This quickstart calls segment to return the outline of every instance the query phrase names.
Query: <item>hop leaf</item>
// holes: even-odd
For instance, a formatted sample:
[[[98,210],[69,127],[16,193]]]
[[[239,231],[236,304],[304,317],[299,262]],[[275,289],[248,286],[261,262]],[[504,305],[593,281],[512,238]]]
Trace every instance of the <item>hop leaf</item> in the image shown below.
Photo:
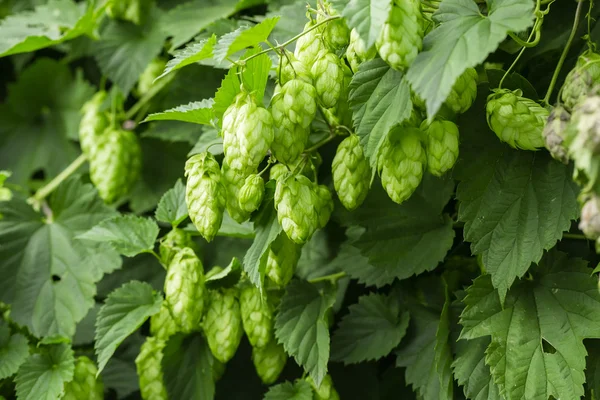
[[[387,22],[385,23],[376,43],[376,46],[381,58],[393,68],[399,70],[404,70],[412,63],[421,49],[424,35],[422,17],[420,9],[420,3],[416,0],[394,0]]]
[[[286,364],[288,358],[282,345],[278,344],[273,338],[265,347],[253,347],[252,352],[252,360],[258,375],[264,384],[270,385],[276,381],[281,373]]]
[[[281,287],[287,285],[294,275],[297,264],[301,254],[301,246],[290,240],[285,233],[280,233],[277,237],[271,244],[267,260],[266,269],[266,275],[277,285]]]
[[[171,261],[167,271],[164,288],[166,304],[170,311],[174,321],[178,328],[183,332],[188,333],[198,329],[204,309],[204,296],[205,292],[203,267],[200,260],[191,248],[185,248],[178,251]]]
[[[90,167],[90,178],[96,187],[101,198],[107,203],[112,203],[128,194],[140,175],[141,167],[141,148],[137,137],[133,132],[108,127],[98,139],[95,146],[88,156]]]
[[[546,148],[555,159],[564,163],[567,164],[569,159],[565,145],[563,144],[567,126],[570,120],[570,115],[565,108],[558,104],[550,113],[543,131],[543,136]]]
[[[104,113],[100,112],[101,107],[106,98],[107,94],[105,91],[99,91],[89,100],[83,105],[81,111],[82,115],[79,127],[79,140],[82,151],[89,159],[92,151],[97,145],[99,137],[108,125],[108,120]]]
[[[235,354],[240,343],[243,334],[241,313],[236,291],[232,289],[227,290],[209,291],[209,301],[203,323],[204,330],[210,350],[217,360],[224,363],[230,360]]]
[[[568,108],[573,109],[589,92],[594,84],[600,80],[600,54],[590,52],[586,52],[579,57],[575,66],[569,73],[565,79],[564,85],[562,91],[562,100]]]
[[[150,334],[158,339],[166,341],[179,330],[172,316],[170,311],[165,302],[164,301],[159,312],[151,316],[150,321]]]
[[[258,209],[262,201],[264,194],[264,181],[260,175],[256,174],[252,174],[246,178],[244,184],[240,190],[239,195],[239,207],[246,212],[250,213]]]
[[[165,342],[159,339],[152,337],[147,337],[145,342],[141,347],[139,355],[135,359],[136,368],[139,379],[139,385],[142,399],[147,400],[167,400],[167,393],[163,378],[163,373],[161,364],[163,356],[163,350],[165,346]]]
[[[300,175],[294,176],[288,175],[284,178],[281,178],[277,183],[274,200],[277,212],[278,220],[284,231],[291,240],[298,244],[302,244],[309,240],[318,228],[319,222],[319,210],[321,201],[315,193],[313,184],[307,177]]]
[[[400,204],[409,198],[419,185],[422,179],[426,161],[426,154],[421,142],[419,129],[409,127],[397,127],[389,133],[381,147],[378,157],[378,168],[381,178],[381,182],[389,197],[395,202]]]
[[[243,328],[247,336],[250,343],[253,347],[265,347],[273,338],[274,321],[273,320],[273,310],[271,306],[265,299],[261,298],[261,292],[255,287],[250,285],[240,290],[240,306]]]
[[[192,156],[186,161],[185,172],[187,178],[186,191],[186,201],[188,208],[189,215],[196,228],[205,239],[210,242],[218,232],[222,222],[226,199],[226,193],[221,178],[221,172],[218,164],[214,157],[211,153],[205,152]]]
[[[367,196],[370,185],[371,171],[369,163],[364,154],[360,139],[355,135],[351,135],[340,143],[338,147],[332,163],[332,171],[334,187],[343,206],[349,210],[353,210],[360,206]]]
[[[339,100],[343,89],[344,79],[344,73],[340,59],[335,54],[327,52],[320,55],[312,65],[311,74],[314,80],[314,85],[318,99],[325,108],[330,108],[335,106]]]
[[[425,132],[426,136],[425,142],[427,155],[427,167],[429,172],[436,176],[441,176],[453,167],[458,157],[459,151],[459,134],[458,127],[452,121],[440,120],[435,120],[429,125],[425,121],[420,128]]]
[[[65,392],[61,400],[78,400],[82,399],[93,400],[104,400],[104,387],[101,377],[95,378],[98,370],[94,362],[85,356],[79,356],[75,362],[73,380],[65,385]]]
[[[531,100],[521,96],[522,92],[519,90],[512,92],[506,90],[502,90],[490,95],[486,106],[487,121],[490,128],[498,137],[502,141],[517,149],[530,150],[535,150],[544,146],[544,140],[542,134],[546,119],[548,118],[549,112],[538,104]]]

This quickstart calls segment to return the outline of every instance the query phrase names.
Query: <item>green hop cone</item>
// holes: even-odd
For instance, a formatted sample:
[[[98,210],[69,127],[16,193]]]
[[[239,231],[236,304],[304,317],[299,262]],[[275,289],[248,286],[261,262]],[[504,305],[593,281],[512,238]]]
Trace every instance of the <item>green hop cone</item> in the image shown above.
[[[280,161],[286,164],[291,164],[297,160],[307,144],[310,131],[310,125],[316,114],[317,108],[315,87],[299,79],[293,79],[284,84],[271,100],[271,112],[275,128],[274,139],[271,148],[276,158]]]
[[[339,199],[342,204],[346,209],[353,210],[359,207],[365,199],[369,191],[371,176],[371,171],[368,160],[366,158],[359,138],[355,135],[351,135],[342,141],[339,145],[332,163],[332,167],[333,183]]]
[[[96,147],[90,154],[88,159],[90,167],[90,179],[96,187],[101,198],[108,204],[112,203],[128,194],[140,176],[142,159],[141,148],[137,137],[133,132],[108,127],[96,141]]]
[[[269,171],[269,176],[270,180],[276,180],[276,181],[283,177],[284,177],[291,171],[283,164],[278,163],[272,166]]]
[[[543,136],[546,148],[555,159],[565,164],[567,164],[569,160],[567,149],[564,143],[563,144],[570,119],[570,115],[563,106],[557,104],[550,113],[543,131]]]
[[[163,265],[168,266],[178,250],[185,247],[189,247],[195,250],[197,250],[196,244],[189,233],[181,229],[174,228],[160,240],[159,252]]]
[[[408,127],[395,127],[388,135],[382,145],[378,157],[378,168],[382,185],[391,199],[396,203],[400,204],[409,198],[418,187],[422,179],[426,161],[426,154],[421,141],[421,133],[418,128]]]
[[[244,184],[239,192],[239,207],[246,212],[252,212],[258,209],[263,199],[264,193],[264,181],[259,174],[252,174],[246,178]]]
[[[581,217],[579,225],[579,229],[584,233],[587,238],[594,240],[600,238],[600,198],[594,194],[584,203],[581,212]]]
[[[239,197],[240,195],[240,191],[244,185],[247,177],[257,173],[256,169],[246,169],[240,170],[232,168],[225,162],[223,162],[222,171],[224,185],[226,189],[226,206],[228,214],[237,222],[241,223],[249,219],[251,213],[246,211],[240,207]]]
[[[108,120],[104,113],[100,112],[101,107],[107,96],[106,91],[99,91],[88,101],[83,105],[81,111],[82,115],[79,127],[79,140],[82,151],[89,160],[92,150],[95,149],[98,139],[108,125]]]
[[[311,76],[309,67],[295,57],[293,53],[286,51],[285,55],[281,56],[280,61],[280,66],[278,70],[279,85],[283,85],[293,79],[300,79],[307,83],[312,85],[313,81]]]
[[[240,290],[240,308],[243,328],[247,336],[250,343],[253,347],[264,347],[273,339],[274,319],[272,306],[268,303],[266,299],[261,298],[260,290],[252,285],[248,285]]]
[[[329,374],[327,374],[322,381],[320,386],[318,388],[314,381],[310,376],[306,378],[306,381],[310,383],[314,391],[314,400],[339,400],[340,398],[333,384],[333,380]]]
[[[274,197],[274,201],[277,212],[278,220],[289,239],[298,244],[302,244],[309,240],[318,228],[319,222],[319,215],[317,209],[320,205],[320,199],[315,197],[314,184],[306,177],[302,175],[291,176],[289,173],[287,176],[277,181],[276,189]]]
[[[328,49],[323,40],[323,28],[322,26],[308,32],[302,36],[296,41],[296,45],[294,55],[297,59],[309,67],[313,65],[316,60],[322,52],[327,52]],[[304,31],[306,31],[315,25],[316,21],[308,21],[304,27]]]
[[[571,121],[568,126],[564,136],[564,144],[568,151],[570,158],[574,161],[575,167],[573,179],[582,186],[582,193],[599,192],[600,174],[600,142],[600,102],[600,96],[593,95],[587,97],[576,106],[573,110]]]
[[[294,275],[297,264],[301,254],[301,246],[290,240],[285,233],[280,233],[270,246],[266,266],[266,275],[277,285],[281,287],[287,285]]]
[[[330,218],[333,211],[334,207],[333,199],[330,190],[326,186],[322,185],[314,185],[313,192],[314,204],[316,204],[318,218],[317,223],[318,221],[317,228],[324,228],[327,224]]]
[[[177,252],[169,266],[167,272],[164,286],[165,300],[174,321],[180,331],[188,333],[198,329],[204,310],[204,298],[205,292],[203,264],[191,248],[184,248]]]
[[[219,165],[212,154],[207,152],[194,155],[187,160],[185,167],[185,174],[187,178],[186,191],[186,201],[190,218],[196,228],[205,239],[210,242],[216,235],[221,225],[226,201],[226,190],[221,175]]]
[[[223,146],[225,157],[224,161],[232,168],[240,170],[257,168],[260,163],[264,158],[274,138],[273,125],[273,119],[270,112],[263,107],[257,105],[256,101],[253,96],[243,93],[239,93],[236,100],[226,111],[228,118],[231,114],[236,116],[232,123],[223,124]],[[229,112],[230,108],[236,109]]]
[[[141,74],[137,84],[137,94],[141,96],[149,92],[150,88],[154,85],[154,80],[160,76],[163,72],[166,66],[167,62],[164,58],[158,57],[153,60],[146,68]]]
[[[265,347],[253,347],[252,352],[252,358],[257,374],[265,385],[270,385],[276,381],[286,365],[287,359],[287,355],[282,345],[278,344],[275,340],[271,340]]]
[[[360,37],[356,29],[352,29],[350,36],[350,41],[345,54],[348,61],[353,72],[356,73],[360,65],[364,62],[373,59],[377,55],[377,51],[374,45],[369,49],[367,49],[364,41]]]
[[[542,133],[544,126],[549,114],[547,110],[532,100],[522,97],[522,93],[519,89],[514,91],[502,90],[489,95],[486,107],[486,112],[488,124],[490,128],[498,137],[502,141],[517,149],[530,150],[536,150],[544,146],[544,141]]]
[[[147,400],[168,400],[167,392],[164,384],[162,366],[163,350],[166,343],[162,340],[152,337],[147,337],[145,342],[141,347],[139,355],[136,357],[135,362],[139,381],[139,385],[142,399]]]
[[[339,100],[333,108],[323,110],[324,114],[330,125],[335,126],[343,125],[347,127],[353,126],[353,115],[349,100],[349,87],[353,76],[351,70],[346,64],[342,64],[342,67],[344,75],[341,94]]]
[[[565,79],[562,91],[562,100],[569,109],[572,109],[587,96],[593,86],[597,84],[600,80],[600,54],[588,51],[579,56],[574,68],[569,73]]]
[[[452,88],[450,93],[446,99],[444,105],[456,114],[464,113],[468,110],[476,99],[477,91],[477,86],[478,76],[477,71],[473,68],[467,68],[457,79]]]
[[[76,359],[75,363],[73,379],[71,382],[65,384],[64,391],[64,395],[60,398],[63,400],[100,400],[104,399],[104,387],[101,377],[95,378],[98,370],[94,362],[85,356],[80,356]]]
[[[174,320],[168,307],[164,301],[159,312],[151,316],[150,321],[150,334],[158,339],[166,341],[179,330]]]
[[[217,360],[223,363],[228,362],[235,354],[239,345],[243,335],[241,313],[236,291],[232,289],[210,291],[208,296],[209,300],[203,322],[203,327],[209,347],[212,353]]]
[[[311,67],[311,74],[314,80],[314,85],[318,99],[323,107],[328,108],[334,107],[339,100],[342,93],[344,81],[344,71],[342,67],[341,61],[334,53],[322,53]]]
[[[408,68],[422,48],[423,37],[424,33],[419,0],[394,0],[390,14],[376,42],[377,49],[382,59],[394,69],[401,70]]]
[[[459,155],[459,132],[458,128],[454,122],[445,120],[435,120],[429,125],[426,120],[420,127],[425,134],[425,145],[427,156],[427,166],[428,170],[432,175],[441,176],[453,167]]]
[[[334,52],[342,49],[349,45],[350,37],[350,30],[344,18],[340,18],[330,21],[325,24],[322,33],[323,40],[330,50]],[[326,18],[340,15],[337,11],[333,9],[332,5],[327,2],[323,3],[324,8],[321,13],[317,14],[316,22],[318,23],[323,22]]]

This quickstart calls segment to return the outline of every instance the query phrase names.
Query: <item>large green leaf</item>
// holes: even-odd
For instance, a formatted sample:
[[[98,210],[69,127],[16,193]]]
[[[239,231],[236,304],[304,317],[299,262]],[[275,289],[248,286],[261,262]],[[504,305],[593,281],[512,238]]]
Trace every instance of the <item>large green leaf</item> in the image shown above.
[[[65,344],[56,344],[58,345],[45,346],[41,347],[36,354],[31,355],[24,364],[21,365],[15,379],[16,385],[16,392],[18,400],[53,400],[58,399],[63,391],[64,384],[72,380],[74,371],[74,358],[73,351],[69,345]]]
[[[374,45],[384,25],[387,20],[392,6],[392,2],[388,0],[349,0],[345,8],[343,9],[342,14],[346,19],[350,28],[356,28],[360,37],[365,43],[367,49]]]
[[[98,358],[98,371],[101,372],[119,345],[145,322],[147,318],[159,312],[163,299],[161,295],[155,292],[149,284],[137,281],[131,281],[111,293],[97,315],[96,326],[95,351]]]
[[[452,364],[454,375],[459,385],[464,386],[464,393],[467,398],[475,400],[501,400],[498,388],[492,378],[489,366],[485,364],[485,351],[490,343],[490,337],[481,337],[476,339],[466,340],[459,340],[456,345],[456,353],[454,362]]]
[[[283,345],[287,353],[294,357],[297,363],[307,371],[318,386],[326,375],[330,349],[330,341],[328,325],[326,318],[326,312],[331,308],[335,301],[335,292],[331,290],[321,290],[307,282],[299,280],[294,280],[286,287],[286,291],[281,301],[275,324],[277,341]]]
[[[167,120],[179,121],[205,125],[211,125],[213,114],[212,107],[214,103],[212,99],[206,99],[194,102],[176,107],[172,109],[161,112],[148,115],[144,122],[152,121]]]
[[[346,363],[356,363],[371,360],[376,360],[387,355],[398,345],[405,334],[409,321],[409,313],[401,310],[398,302],[390,297],[378,294],[371,294],[360,297],[357,304],[349,306],[349,313],[341,320],[332,340],[332,359]]]
[[[495,383],[499,386],[501,394],[508,400],[524,399],[531,400],[547,400],[551,395],[555,398],[574,399],[583,396],[584,371],[587,352],[582,341],[587,338],[600,338],[600,294],[597,288],[597,279],[591,276],[587,263],[579,259],[571,259],[564,253],[553,250],[542,259],[539,266],[532,269],[532,279],[518,281],[508,292],[503,306],[498,292],[493,286],[491,277],[487,275],[477,278],[467,290],[467,295],[463,301],[466,306],[459,320],[462,326],[461,339],[470,339],[491,336],[491,342],[486,350],[486,364],[490,366]]]
[[[217,40],[216,35],[212,35],[210,38],[198,41],[187,46],[183,49],[175,53],[174,57],[168,62],[164,72],[160,76],[159,78],[164,76],[173,71],[180,69],[184,67],[212,57],[213,55],[213,50]]]
[[[167,191],[160,200],[157,208],[155,214],[156,219],[160,221],[169,223],[176,228],[188,215],[188,211],[185,196],[185,186],[181,180],[177,180],[175,186]]]
[[[274,28],[280,17],[270,17],[253,26],[243,26],[233,32],[223,35],[217,42],[214,49],[214,55],[216,60],[221,61],[234,54],[249,47],[257,46],[260,42],[265,42]]]
[[[434,15],[434,19],[441,24],[424,38],[423,49],[407,71],[407,77],[413,90],[426,101],[429,118],[434,116],[448,96],[455,81],[466,69],[482,63],[490,53],[494,51],[505,38],[508,32],[520,32],[531,26],[533,22],[534,3],[524,0],[498,0],[490,1],[487,15],[481,14],[477,2],[470,0],[444,0]]]
[[[74,78],[67,65],[47,58],[40,58],[35,61],[21,73],[17,82],[8,86],[8,96],[5,103],[0,106],[0,169],[12,170],[11,183],[24,184],[36,170],[43,171],[48,178],[55,176],[77,157],[77,149],[70,140],[78,137],[78,132],[80,117],[80,107],[94,93],[92,88],[78,72]]]
[[[4,379],[9,377],[16,373],[20,366],[25,362],[29,355],[28,339],[20,333],[10,334],[10,328],[6,325],[0,325],[0,379]]]
[[[96,1],[89,1],[87,7],[83,8],[73,0],[51,0],[46,4],[40,5],[32,11],[26,11],[9,16],[0,22],[0,57],[18,53],[32,52],[36,50],[58,44],[84,34],[90,34],[95,30],[98,17],[102,15],[103,9],[95,10]]]
[[[11,304],[11,318],[30,329],[38,337],[57,335],[72,337],[77,324],[94,304],[95,283],[100,280],[104,271],[111,269],[106,265],[100,270],[100,264],[105,262],[114,264],[112,270],[119,265],[120,259],[114,256],[114,250],[99,247],[95,244],[87,246],[73,237],[89,229],[104,219],[114,215],[114,211],[105,206],[91,185],[83,185],[75,178],[62,183],[49,199],[49,206],[43,215],[37,212],[20,196],[16,196],[9,202],[0,202],[0,213],[5,216],[0,221],[0,273],[0,300]]]

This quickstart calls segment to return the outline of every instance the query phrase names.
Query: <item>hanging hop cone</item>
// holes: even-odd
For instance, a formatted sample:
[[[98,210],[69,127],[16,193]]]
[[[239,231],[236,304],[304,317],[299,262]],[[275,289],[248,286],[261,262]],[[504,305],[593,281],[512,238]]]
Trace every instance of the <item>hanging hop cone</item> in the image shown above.
[[[266,267],[266,275],[278,286],[283,287],[287,285],[294,275],[297,264],[301,254],[301,246],[291,241],[283,231],[277,237],[271,244],[269,250]]]
[[[267,385],[273,384],[278,378],[285,366],[288,358],[283,346],[279,344],[273,339],[265,347],[253,347],[252,352],[252,360],[258,375],[263,383]]]
[[[600,199],[597,195],[593,195],[583,205],[581,212],[581,217],[579,225],[579,229],[584,233],[587,238],[594,240],[600,238]]]
[[[317,226],[319,229],[324,228],[327,224],[330,218],[333,211],[334,207],[333,199],[330,191],[327,186],[321,185],[313,185],[313,194],[314,202],[318,217],[317,222]]]
[[[401,70],[408,68],[422,48],[423,37],[424,33],[419,0],[394,0],[387,22],[385,23],[379,36],[376,42],[377,49],[382,59],[394,69]]]
[[[353,210],[359,207],[365,199],[369,191],[371,175],[371,171],[368,160],[366,158],[359,138],[355,135],[351,135],[342,141],[339,145],[332,163],[332,167],[333,183],[339,199],[343,206],[349,210]]]
[[[325,23],[322,32],[322,38],[329,49],[333,52],[344,49],[349,44],[350,34],[350,29],[343,18],[338,18]],[[317,14],[316,22],[318,23],[322,22],[329,17],[338,16],[339,14],[332,6],[329,2],[323,2],[323,9],[321,13]]]
[[[141,171],[142,158],[140,145],[137,137],[133,132],[108,127],[97,140],[95,149],[89,154],[90,176],[91,181],[96,187],[100,196],[106,203],[111,204],[128,194],[138,179]]]
[[[264,180],[259,174],[253,174],[245,178],[244,184],[239,191],[239,207],[246,212],[250,213],[258,209],[263,199],[264,193]]]
[[[154,80],[162,74],[165,69],[167,62],[163,57],[157,57],[150,63],[142,73],[138,79],[137,90],[139,97],[149,92],[154,83]]]
[[[398,127],[391,130],[380,148],[377,162],[382,185],[391,199],[396,203],[401,204],[410,197],[420,184],[426,164],[426,153],[421,141],[421,134],[419,129],[411,127]]]
[[[543,135],[546,148],[555,159],[567,165],[569,159],[567,149],[563,143],[566,130],[570,120],[570,115],[562,105],[556,105],[550,113],[543,131]]]
[[[273,309],[266,299],[261,298],[260,290],[252,285],[246,287],[241,289],[240,294],[240,308],[243,328],[247,336],[250,343],[253,347],[264,347],[273,339],[274,323]]]
[[[498,137],[501,141],[505,142],[515,149],[532,150],[536,150],[544,146],[544,140],[542,134],[544,126],[549,114],[547,110],[535,102],[522,96],[522,92],[518,90],[513,91],[501,90],[489,95],[486,107],[487,122],[490,128]]]
[[[321,53],[329,51],[323,39],[323,26],[313,29],[301,37],[296,41],[296,45],[294,53],[294,56],[308,67],[312,66]],[[308,21],[304,27],[304,31],[308,30],[317,23],[314,21]]]
[[[428,170],[432,175],[441,176],[453,167],[458,157],[459,151],[459,133],[458,128],[454,122],[445,120],[435,120],[429,125],[426,121],[420,126],[425,134],[425,144],[427,156],[427,166]]]
[[[326,108],[332,108],[338,103],[343,89],[344,79],[344,71],[340,60],[334,53],[322,53],[316,60],[312,66],[311,71],[317,96],[321,105]]]
[[[460,114],[466,112],[475,101],[477,94],[477,86],[478,76],[477,71],[473,68],[467,68],[457,79],[452,88],[450,93],[446,99],[444,105],[448,107],[453,113]]]
[[[96,376],[98,370],[94,362],[85,356],[80,356],[76,359],[75,363],[73,379],[71,382],[65,384],[64,391],[64,395],[60,398],[63,400],[104,400],[104,386],[100,375],[97,379]]]
[[[228,362],[235,354],[240,343],[243,334],[240,307],[237,297],[236,290],[232,289],[210,291],[208,297],[209,299],[203,323],[204,330],[210,350],[216,359],[223,363]]]
[[[597,156],[600,152],[600,96],[589,96],[579,103],[573,110],[571,121],[566,129],[563,143],[568,150],[568,154],[575,164],[574,180],[582,186],[582,192],[585,193],[592,191],[598,192],[598,183],[600,180],[600,157]]]
[[[80,121],[79,130],[79,140],[82,151],[88,159],[91,157],[91,152],[96,148],[98,140],[108,125],[108,120],[105,114],[100,111],[101,107],[107,96],[106,91],[99,91],[89,100],[82,106],[81,112],[82,116]]]
[[[219,165],[212,154],[207,152],[194,155],[187,160],[185,167],[185,174],[187,178],[186,191],[186,201],[190,218],[198,231],[209,243],[215,237],[221,225],[226,201],[226,191],[222,179]]]
[[[140,352],[135,361],[139,381],[139,385],[142,399],[147,400],[168,400],[167,392],[164,384],[162,366],[163,350],[165,346],[165,342],[159,339],[152,337],[147,337],[145,342],[141,347]]]
[[[204,310],[204,297],[205,293],[203,264],[191,248],[185,248],[177,252],[168,268],[164,286],[165,300],[168,308],[179,331],[188,333],[198,329]]]
[[[319,215],[316,208],[321,206],[320,196],[316,196],[314,185],[307,177],[300,175],[292,176],[289,173],[287,176],[278,180],[274,197],[274,201],[277,212],[278,220],[289,239],[298,244],[302,244],[309,240],[318,228],[319,224]]]
[[[166,341],[179,330],[170,312],[168,307],[164,301],[159,312],[151,316],[150,321],[150,334],[158,339]]]
[[[562,91],[562,100],[565,104],[567,108],[572,109],[589,94],[591,89],[600,82],[600,54],[595,53],[588,51],[581,55],[578,59],[574,68],[569,73],[565,79]]]
[[[278,163],[272,166],[269,171],[269,179],[272,180],[276,180],[276,181],[283,177],[284,177],[291,171],[283,164]]]
[[[279,92],[274,95],[271,101],[271,111],[275,128],[274,140],[272,144],[271,148],[277,160],[283,163],[288,164],[295,162],[303,151],[308,141],[308,137],[310,132],[310,125],[316,114],[317,107],[315,99],[316,95],[315,87],[299,79],[293,79],[282,86]]]
[[[240,207],[240,192],[245,183],[247,177],[257,173],[257,169],[251,169],[247,168],[240,170],[231,168],[224,160],[222,167],[223,182],[226,189],[226,208],[228,213],[233,219],[239,223],[241,223],[249,219],[251,213],[245,210]]]
[[[197,246],[189,233],[181,229],[174,228],[160,240],[159,252],[163,265],[168,266],[176,252],[181,249],[187,247],[197,250]]]
[[[371,48],[367,49],[364,41],[360,37],[357,31],[353,28],[350,35],[350,41],[345,54],[348,61],[353,72],[356,73],[363,62],[373,59],[377,55],[377,51],[374,45]]]
[[[310,383],[314,391],[315,396],[314,397],[315,400],[339,400],[340,398],[333,384],[333,380],[329,374],[327,374],[322,381],[320,386],[318,388],[314,381],[310,376],[306,378],[306,381]]]
[[[310,74],[310,68],[294,56],[294,54],[286,51],[285,55],[282,55],[280,61],[281,63],[278,72],[279,85],[281,86],[294,79],[299,79],[311,85],[314,83]]]

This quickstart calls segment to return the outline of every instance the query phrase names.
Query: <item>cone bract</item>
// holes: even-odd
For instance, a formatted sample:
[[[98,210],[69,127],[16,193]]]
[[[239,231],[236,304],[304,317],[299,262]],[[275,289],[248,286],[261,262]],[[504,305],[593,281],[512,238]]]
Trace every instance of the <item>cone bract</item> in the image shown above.
[[[422,48],[423,37],[424,33],[419,0],[394,0],[387,22],[384,25],[376,42],[377,49],[382,59],[393,68],[399,70],[404,70],[412,63]]]
[[[254,347],[265,347],[273,338],[274,323],[273,316],[273,311],[271,306],[266,299],[262,299],[260,292],[256,287],[250,285],[241,289],[239,302],[242,320],[242,325],[250,343]]]
[[[351,135],[340,143],[338,147],[332,163],[332,167],[333,183],[339,199],[343,206],[349,210],[354,210],[362,204],[368,193],[370,185],[371,171],[368,160],[366,158],[359,137],[355,135]]]
[[[163,373],[161,364],[163,356],[163,350],[166,343],[162,340],[152,337],[147,337],[145,342],[141,347],[140,352],[135,361],[139,382],[140,391],[142,399],[147,400],[168,400],[167,393],[163,378]]]
[[[104,386],[100,375],[97,379],[96,376],[98,370],[96,364],[86,356],[79,356],[75,362],[73,380],[65,384],[64,389],[64,395],[60,398],[63,400],[100,400],[104,399]]]
[[[252,352],[252,360],[258,376],[264,384],[269,385],[276,381],[286,365],[287,359],[287,355],[282,345],[278,344],[273,338],[265,347],[253,347]]]
[[[209,291],[207,308],[203,323],[203,327],[210,350],[216,359],[223,363],[229,361],[235,354],[242,338],[243,334],[240,307],[237,297],[236,291],[232,289],[219,290]]]
[[[459,155],[459,132],[458,128],[454,122],[445,120],[434,120],[431,124],[423,123],[421,128],[425,134],[425,145],[427,156],[427,168],[430,173],[436,176],[441,176],[453,167]]]
[[[287,285],[294,275],[297,264],[301,254],[301,246],[290,240],[284,232],[281,232],[271,244],[269,250],[266,266],[266,275],[277,285],[281,287]]]

